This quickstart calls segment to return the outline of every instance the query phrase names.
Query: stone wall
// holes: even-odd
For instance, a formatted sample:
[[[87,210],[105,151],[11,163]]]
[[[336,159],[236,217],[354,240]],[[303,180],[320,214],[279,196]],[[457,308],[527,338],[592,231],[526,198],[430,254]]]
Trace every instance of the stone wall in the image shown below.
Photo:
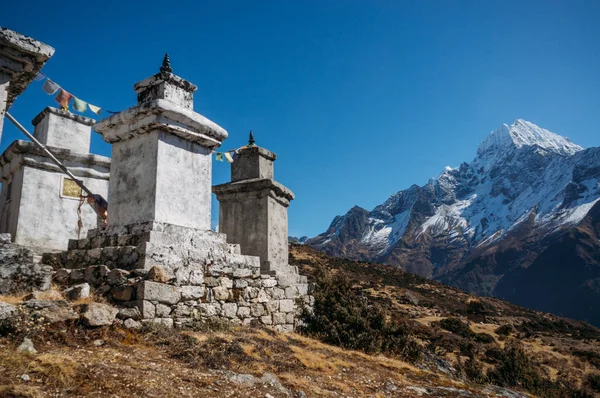
[[[239,245],[226,244],[224,235],[209,231],[202,231],[161,223],[142,223],[130,227],[91,231],[86,239],[69,241],[70,250],[59,254],[46,254],[43,262],[62,268],[55,274],[55,282],[64,285],[90,284],[98,295],[104,296],[120,308],[124,320],[131,319],[130,324],[134,322],[158,322],[170,326],[182,326],[196,320],[225,319],[234,323],[270,325],[281,331],[292,331],[296,325],[298,312],[302,304],[312,305],[306,277],[294,273],[278,274],[261,274],[259,257],[241,255]]]

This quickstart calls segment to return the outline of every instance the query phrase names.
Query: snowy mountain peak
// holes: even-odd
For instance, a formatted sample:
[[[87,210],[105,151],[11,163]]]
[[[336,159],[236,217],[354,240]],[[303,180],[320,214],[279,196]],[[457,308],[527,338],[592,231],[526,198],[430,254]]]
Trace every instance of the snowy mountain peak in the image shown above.
[[[491,132],[485,140],[480,145],[477,152],[479,157],[493,154],[498,155],[511,149],[532,146],[537,146],[551,152],[565,156],[570,156],[584,149],[566,138],[551,132],[523,119],[518,119],[510,126],[504,124],[499,128]]]

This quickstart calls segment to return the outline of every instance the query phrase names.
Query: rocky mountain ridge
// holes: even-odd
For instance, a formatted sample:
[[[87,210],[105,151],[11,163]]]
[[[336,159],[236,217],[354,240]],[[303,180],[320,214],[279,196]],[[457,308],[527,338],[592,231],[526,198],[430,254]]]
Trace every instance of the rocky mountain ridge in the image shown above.
[[[568,282],[567,294],[572,291],[585,292],[576,294],[589,308],[589,303],[600,303],[597,287],[600,275],[600,264],[595,253],[598,233],[593,227],[598,221],[600,190],[600,148],[584,149],[569,140],[519,118],[511,126],[505,125],[490,133],[480,145],[473,161],[454,168],[446,167],[439,176],[420,186],[414,185],[391,196],[371,212],[356,206],[343,216],[336,217],[326,232],[309,240],[307,244],[331,255],[395,265],[412,272],[457,286],[473,293],[496,296],[541,309],[600,323],[600,316],[576,309],[548,306],[545,298],[553,289],[539,288],[535,299],[514,289],[531,283],[527,269],[534,264],[548,287],[560,283],[552,277],[566,273],[580,276]],[[545,254],[550,248],[555,251],[553,255]]]

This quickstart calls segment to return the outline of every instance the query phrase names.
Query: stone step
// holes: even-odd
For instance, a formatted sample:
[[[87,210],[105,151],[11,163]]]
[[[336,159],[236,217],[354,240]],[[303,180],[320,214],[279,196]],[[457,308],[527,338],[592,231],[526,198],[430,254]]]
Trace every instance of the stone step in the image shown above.
[[[66,262],[65,267],[71,269],[84,268],[95,265],[105,265],[109,268],[119,268],[129,270],[138,268],[140,255],[136,246],[108,246],[110,247],[97,248],[85,250],[83,249],[69,250],[66,254]]]

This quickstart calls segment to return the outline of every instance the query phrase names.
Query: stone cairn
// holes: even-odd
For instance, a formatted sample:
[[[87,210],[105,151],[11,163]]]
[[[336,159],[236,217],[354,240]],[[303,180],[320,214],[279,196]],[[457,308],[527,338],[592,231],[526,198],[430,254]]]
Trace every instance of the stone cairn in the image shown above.
[[[275,155],[257,146],[240,150],[240,160],[232,164],[232,183],[215,187],[215,192],[224,199],[219,221],[235,234],[231,237],[210,230],[212,152],[227,136],[227,132],[218,125],[193,111],[193,96],[196,86],[173,74],[167,56],[160,72],[136,84],[134,88],[138,95],[138,105],[96,123],[95,128],[112,147],[110,178],[108,227],[88,231],[87,238],[69,241],[68,251],[45,254],[42,262],[55,266],[54,282],[63,285],[89,283],[98,295],[103,295],[120,308],[119,316],[130,325],[151,322],[178,327],[197,320],[225,319],[235,323],[270,325],[281,331],[291,331],[295,327],[300,303],[312,305],[306,277],[299,275],[297,269],[287,264],[287,207],[294,194],[273,179],[272,165]]]

